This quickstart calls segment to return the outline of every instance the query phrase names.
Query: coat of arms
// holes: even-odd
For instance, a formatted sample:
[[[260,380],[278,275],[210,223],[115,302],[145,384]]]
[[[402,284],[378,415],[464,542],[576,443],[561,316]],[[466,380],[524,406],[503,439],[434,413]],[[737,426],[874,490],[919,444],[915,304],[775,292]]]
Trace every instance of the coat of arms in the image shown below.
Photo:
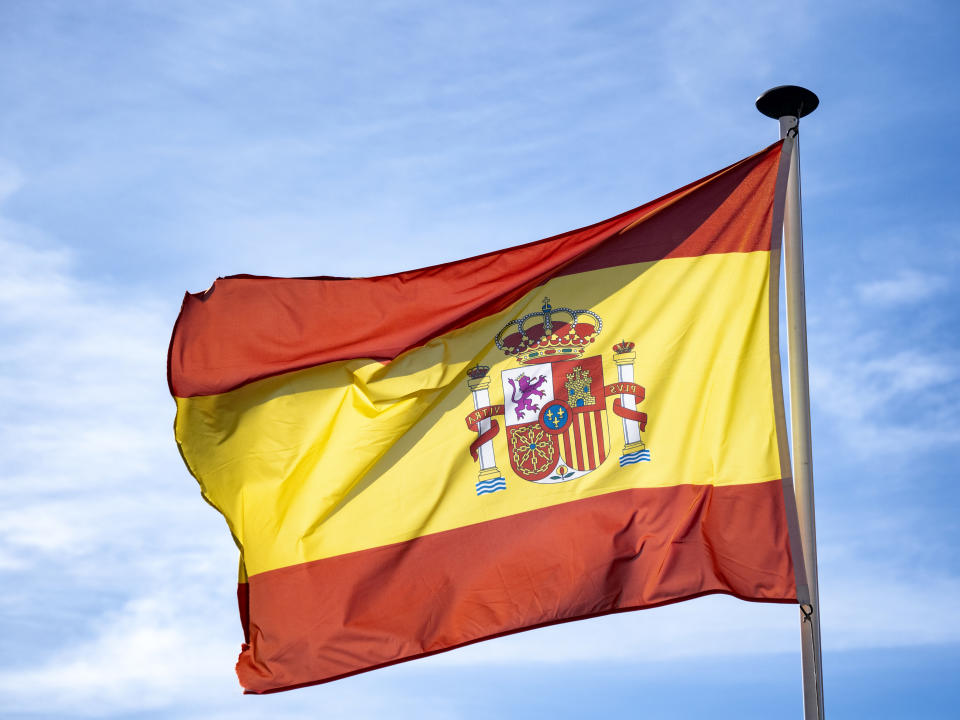
[[[466,417],[467,426],[478,434],[469,449],[480,468],[476,491],[478,496],[506,489],[506,480],[496,463],[493,441],[500,428],[495,416],[503,415],[510,468],[521,479],[540,484],[564,482],[582,477],[599,467],[609,455],[611,448],[606,399],[614,395],[613,413],[621,419],[624,439],[620,467],[651,459],[640,435],[646,429],[646,414],[635,409],[646,393],[643,387],[633,382],[634,343],[622,341],[612,347],[618,372],[618,383],[604,384],[602,359],[599,355],[584,357],[585,349],[597,339],[604,324],[595,312],[552,306],[546,298],[541,310],[509,323],[494,338],[498,349],[515,358],[521,366],[501,371],[503,405],[490,405],[488,390],[491,383],[486,365],[468,369],[468,386],[473,393],[475,410]]]

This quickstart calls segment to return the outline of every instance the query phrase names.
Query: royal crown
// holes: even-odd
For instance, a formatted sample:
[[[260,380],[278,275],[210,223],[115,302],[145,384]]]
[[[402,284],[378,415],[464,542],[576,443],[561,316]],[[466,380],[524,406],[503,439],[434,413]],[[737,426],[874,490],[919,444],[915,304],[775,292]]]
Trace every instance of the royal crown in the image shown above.
[[[478,380],[484,378],[490,370],[489,366],[481,365],[477,365],[467,370],[468,377],[474,380]]]
[[[506,354],[515,356],[521,364],[534,363],[559,359],[581,357],[589,344],[595,341],[602,329],[602,321],[596,313],[588,310],[575,310],[564,307],[552,308],[548,297],[543,300],[542,311],[530,313],[506,325],[495,337],[496,346]]]

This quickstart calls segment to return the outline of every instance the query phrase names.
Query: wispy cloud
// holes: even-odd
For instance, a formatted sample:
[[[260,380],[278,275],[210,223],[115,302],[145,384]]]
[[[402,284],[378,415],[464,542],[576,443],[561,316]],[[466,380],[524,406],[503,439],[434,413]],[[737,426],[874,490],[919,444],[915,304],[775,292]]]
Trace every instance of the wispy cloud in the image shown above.
[[[901,270],[895,277],[858,284],[856,289],[861,300],[867,303],[885,306],[909,304],[916,303],[927,299],[942,291],[947,285],[946,278],[940,275],[929,273],[924,273],[914,270]]]
[[[889,463],[903,460],[902,454],[890,453],[891,443],[911,448],[911,455],[932,448],[960,444],[960,359],[952,329],[955,316],[949,309],[955,301],[955,291],[943,274],[904,269],[893,276],[851,285],[839,284],[822,302],[824,308],[810,317],[811,391],[815,409],[835,427],[836,437],[859,457],[887,457]],[[950,258],[941,258],[941,266],[950,265]]]
[[[179,590],[159,585],[149,597],[132,600],[116,610],[105,612],[93,621],[93,639],[73,647],[60,648],[52,657],[36,666],[6,671],[0,675],[0,687],[14,710],[57,711],[96,715],[126,710],[146,711],[214,693],[226,696],[237,692],[230,672],[235,651],[233,643],[225,642],[224,622],[210,613],[184,612],[183,590],[189,592],[195,601],[209,600],[209,593],[198,593],[200,586],[193,585]]]
[[[865,358],[852,341],[849,353],[839,357],[834,354],[827,363],[819,363],[811,367],[811,390],[815,405],[836,428],[837,436],[849,451],[860,457],[886,458],[886,463],[907,463],[907,455],[895,452],[895,448],[910,448],[910,456],[934,447],[960,444],[960,413],[956,406],[958,387],[957,354],[952,352],[901,351],[881,360]]]
[[[5,617],[5,641],[22,648],[17,669],[1,661],[0,684],[11,701],[7,708],[76,711],[79,703],[91,712],[123,705],[146,707],[168,704],[177,687],[199,687],[221,668],[230,668],[235,642],[223,653],[213,617],[181,611],[187,601],[176,588],[193,578],[193,596],[210,595],[218,577],[229,594],[236,551],[184,472],[170,437],[173,406],[164,386],[165,345],[174,308],[159,304],[150,297],[82,281],[75,276],[72,253],[28,227],[0,219],[0,335],[4,339],[0,356],[0,455],[0,577],[5,589],[0,611]]]

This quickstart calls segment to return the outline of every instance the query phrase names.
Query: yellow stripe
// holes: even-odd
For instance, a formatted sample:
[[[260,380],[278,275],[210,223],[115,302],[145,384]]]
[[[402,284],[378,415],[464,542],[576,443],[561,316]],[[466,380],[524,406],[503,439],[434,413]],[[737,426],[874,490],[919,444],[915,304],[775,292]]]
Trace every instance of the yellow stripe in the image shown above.
[[[441,337],[385,365],[369,360],[339,362],[260,381],[221,395],[177,400],[176,435],[185,458],[210,502],[223,512],[241,547],[248,574],[411,539],[426,534],[627,488],[668,486],[683,483],[726,485],[761,482],[781,477],[770,371],[768,298],[769,252],[671,259],[556,278],[507,310]],[[467,451],[474,437],[463,420],[474,408],[464,371],[478,363],[491,366],[490,404],[503,403],[499,372],[517,365],[494,346],[493,337],[510,319],[538,310],[545,294],[555,306],[591,309],[602,317],[603,331],[585,355],[602,354],[605,385],[618,380],[611,346],[622,339],[636,342],[635,382],[646,387],[647,432],[642,435],[653,461],[620,467],[618,460],[624,444],[621,420],[609,414],[605,421],[608,458],[595,472],[571,482],[543,485],[524,482],[511,469],[503,430],[494,441],[497,464],[507,481],[507,490],[477,497],[475,489],[479,468]]]

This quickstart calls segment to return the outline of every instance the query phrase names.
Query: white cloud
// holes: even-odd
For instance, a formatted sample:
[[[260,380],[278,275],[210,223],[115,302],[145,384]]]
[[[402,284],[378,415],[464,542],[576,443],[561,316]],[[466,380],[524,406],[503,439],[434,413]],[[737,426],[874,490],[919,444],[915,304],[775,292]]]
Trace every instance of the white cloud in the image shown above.
[[[956,598],[960,592],[960,580],[945,572],[901,571],[893,568],[890,564],[866,561],[862,555],[851,554],[841,560],[834,560],[829,566],[843,571],[821,575],[822,630],[825,647],[830,650],[844,650],[875,647],[899,647],[960,642],[960,621],[956,616]]]
[[[162,586],[151,597],[133,600],[118,611],[106,613],[95,621],[95,639],[76,647],[62,649],[52,658],[38,667],[10,671],[0,674],[0,686],[10,709],[52,711],[96,715],[125,710],[146,710],[160,708],[195,697],[237,694],[235,679],[230,677],[236,644],[224,641],[225,629],[223,620],[194,612],[184,612],[184,598]],[[185,588],[196,596],[198,587]]]
[[[960,413],[949,399],[957,394],[956,382],[957,374],[950,360],[934,355],[907,353],[899,359],[913,361],[916,365],[899,365],[893,360],[858,362],[859,358],[811,365],[811,393],[815,407],[826,412],[845,446],[860,457],[885,457],[887,463],[901,462],[930,448],[960,443]],[[909,449],[909,453],[901,455],[889,452],[892,448]]]
[[[5,586],[1,610],[10,620],[6,641],[22,641],[13,624],[32,617],[26,627],[50,628],[48,659],[35,666],[0,672],[0,686],[10,700],[7,707],[72,714],[81,706],[95,714],[106,708],[168,706],[178,687],[188,692],[208,692],[203,685],[225,669],[228,676],[225,688],[236,685],[229,676],[236,650],[235,633],[222,632],[224,621],[184,609],[190,600],[178,594],[182,582],[194,580],[188,592],[201,607],[214,607],[207,584],[218,579],[229,596],[237,554],[221,521],[200,499],[171,439],[174,407],[165,387],[165,349],[174,310],[146,296],[80,281],[73,271],[71,254],[31,229],[0,219],[0,581]],[[95,610],[67,633],[52,630],[76,621],[73,597]],[[70,587],[70,593],[49,594],[52,587]],[[91,638],[71,646],[63,638]],[[232,634],[228,652],[222,637]]]
[[[169,428],[173,404],[164,393],[165,346],[170,324],[170,310],[150,299],[109,292],[71,277],[69,253],[61,248],[38,249],[35,236],[8,222],[0,225],[0,253],[6,261],[0,268],[0,332],[4,338],[0,355],[0,430],[6,440],[0,448],[0,462],[8,477],[1,492],[35,491],[43,487],[79,491],[118,482],[134,482],[133,478],[169,463],[171,447],[163,427]]]
[[[960,377],[960,369],[951,353],[927,353],[916,350],[901,350],[879,358],[868,352],[857,351],[859,338],[852,338],[846,346],[849,351],[845,361],[843,355],[830,357],[830,364],[815,367],[812,380],[814,396],[819,404],[838,416],[850,419],[863,419],[876,412],[897,396],[934,392]],[[889,424],[891,418],[884,418],[884,423]]]
[[[855,287],[862,302],[880,306],[889,306],[913,304],[927,299],[942,291],[947,285],[945,278],[936,274],[924,273],[914,270],[902,270],[895,277],[860,284]]]
[[[942,330],[947,315],[928,305],[911,309],[911,317],[901,323],[888,312],[893,305],[922,303],[946,289],[940,278],[907,271],[897,281],[883,281],[857,286],[853,292],[832,298],[830,312],[811,316],[809,329],[811,398],[815,410],[830,422],[834,435],[859,457],[885,457],[889,463],[908,456],[888,453],[892,442],[898,447],[909,447],[912,458],[927,449],[960,443],[960,356],[951,337]]]

